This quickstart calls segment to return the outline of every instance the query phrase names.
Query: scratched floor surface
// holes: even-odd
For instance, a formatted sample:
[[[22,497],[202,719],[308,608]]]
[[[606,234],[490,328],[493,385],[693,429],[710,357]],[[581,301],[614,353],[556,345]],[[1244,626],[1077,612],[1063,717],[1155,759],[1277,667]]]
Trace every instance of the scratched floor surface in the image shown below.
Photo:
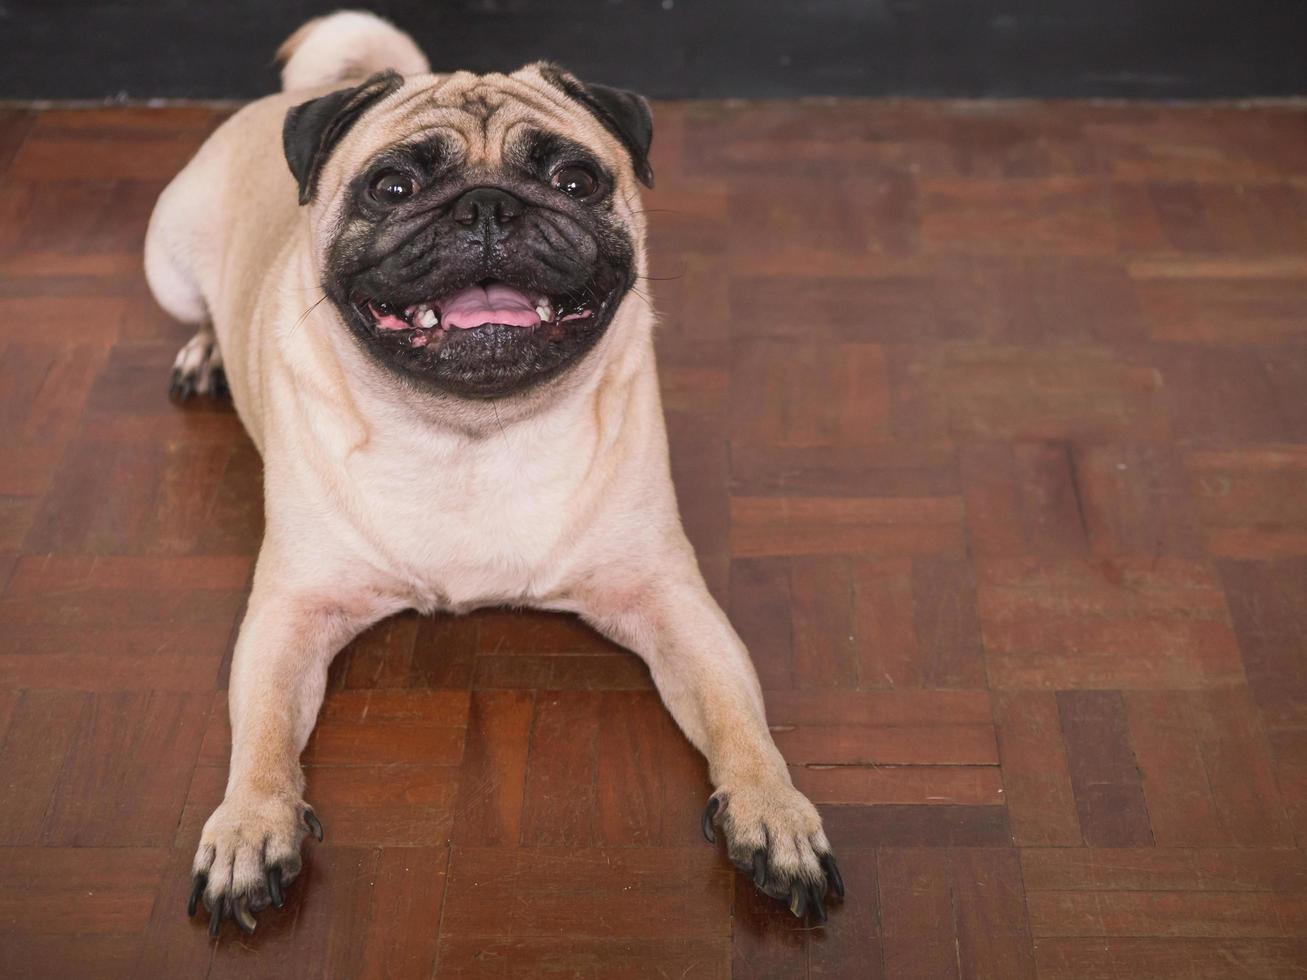
[[[755,894],[698,835],[705,769],[666,717],[638,661],[561,616],[491,611],[459,619],[400,616],[371,631],[337,659],[323,716],[307,753],[309,795],[327,829],[285,911],[264,914],[255,937],[213,944],[183,913],[191,851],[226,778],[226,670],[261,530],[259,460],[228,407],[167,402],[167,367],[187,334],[152,305],[139,268],[144,225],[156,194],[224,115],[208,108],[0,111],[0,975],[8,977],[766,977],[1263,980],[1307,972],[1307,459],[1307,112],[1301,108],[858,102],[659,105],[655,192],[648,194],[663,380],[678,490],[706,575],[754,652],[776,737],[797,782],[822,808],[850,893],[824,930],[809,931]]]

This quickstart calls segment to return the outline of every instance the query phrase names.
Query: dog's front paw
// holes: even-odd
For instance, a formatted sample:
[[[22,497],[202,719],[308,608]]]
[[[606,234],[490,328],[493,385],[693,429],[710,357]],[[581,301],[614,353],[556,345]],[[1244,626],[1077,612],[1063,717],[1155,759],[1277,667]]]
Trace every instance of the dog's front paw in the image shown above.
[[[810,914],[818,923],[826,920],[825,901],[829,890],[842,900],[845,887],[815,807],[792,786],[777,782],[720,787],[710,798],[703,816],[703,833],[710,843],[715,843],[714,825],[724,830],[729,858],[765,894],[786,902],[795,916],[802,918]]]
[[[290,795],[262,795],[239,793],[228,796],[206,822],[193,866],[193,882],[187,910],[194,917],[201,896],[209,912],[209,934],[217,937],[224,915],[231,918],[248,933],[256,927],[254,913],[272,904],[279,908],[284,905],[284,890],[299,875],[302,866],[299,847],[309,832],[322,841],[323,829],[311,807]]]

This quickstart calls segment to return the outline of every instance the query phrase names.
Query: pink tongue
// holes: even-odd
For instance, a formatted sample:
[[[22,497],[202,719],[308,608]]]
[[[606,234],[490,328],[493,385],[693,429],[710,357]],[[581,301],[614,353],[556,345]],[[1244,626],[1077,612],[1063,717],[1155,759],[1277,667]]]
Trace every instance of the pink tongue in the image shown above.
[[[493,283],[487,287],[471,286],[443,298],[439,302],[442,325],[451,328],[472,328],[487,324],[501,324],[523,327],[533,327],[541,321],[535,310],[535,303],[522,291],[503,283]]]

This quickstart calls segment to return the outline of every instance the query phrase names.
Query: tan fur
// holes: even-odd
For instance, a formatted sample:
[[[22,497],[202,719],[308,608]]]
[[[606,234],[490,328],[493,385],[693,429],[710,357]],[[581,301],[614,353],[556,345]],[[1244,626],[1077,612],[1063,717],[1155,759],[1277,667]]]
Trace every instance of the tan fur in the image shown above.
[[[341,11],[329,16],[311,19],[295,31],[278,49],[275,60],[282,66],[282,86],[287,91],[306,89],[360,79],[389,67],[403,74],[422,74],[431,70],[426,58],[408,35],[374,14],[361,11]]]
[[[708,759],[713,783],[725,796],[733,850],[774,845],[772,859],[799,876],[821,880],[816,854],[827,847],[816,810],[794,787],[767,730],[760,687],[744,646],[707,590],[681,527],[671,482],[652,340],[654,313],[639,293],[629,293],[599,345],[561,380],[492,406],[416,395],[385,375],[358,351],[318,284],[323,250],[330,241],[348,179],[379,149],[419,131],[440,129],[464,142],[470,166],[494,167],[506,139],[527,123],[562,132],[592,148],[619,174],[618,208],[637,245],[637,271],[645,272],[643,211],[626,152],[593,117],[530,67],[511,75],[416,75],[364,116],[334,151],[321,176],[315,202],[302,208],[280,151],[285,111],[316,91],[277,94],[244,108],[217,131],[162,195],[151,222],[145,253],[150,284],[165,310],[214,332],[239,415],[264,458],[267,524],[249,607],[237,644],[231,679],[232,759],[226,798],[206,825],[195,868],[209,875],[207,898],[241,894],[251,908],[263,904],[252,850],[266,841],[278,855],[299,849],[304,780],[298,761],[320,707],[330,658],[358,631],[401,608],[462,611],[500,603],[574,611],[642,656],[678,725]],[[288,42],[293,65],[324,26],[314,21]]]

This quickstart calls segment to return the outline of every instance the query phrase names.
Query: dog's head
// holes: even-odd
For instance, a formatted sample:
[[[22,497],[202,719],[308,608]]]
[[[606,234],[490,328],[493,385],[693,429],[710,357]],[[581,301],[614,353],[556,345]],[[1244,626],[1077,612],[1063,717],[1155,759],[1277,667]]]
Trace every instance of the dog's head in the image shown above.
[[[639,95],[584,83],[550,64],[535,64],[510,75],[400,76],[388,73],[297,106],[286,115],[284,149],[303,204],[314,208],[316,246],[325,290],[359,343],[376,362],[427,389],[464,398],[489,399],[521,393],[567,372],[595,347],[626,300],[643,261],[643,231],[636,182],[653,185],[648,159],[653,126],[647,104]]]

